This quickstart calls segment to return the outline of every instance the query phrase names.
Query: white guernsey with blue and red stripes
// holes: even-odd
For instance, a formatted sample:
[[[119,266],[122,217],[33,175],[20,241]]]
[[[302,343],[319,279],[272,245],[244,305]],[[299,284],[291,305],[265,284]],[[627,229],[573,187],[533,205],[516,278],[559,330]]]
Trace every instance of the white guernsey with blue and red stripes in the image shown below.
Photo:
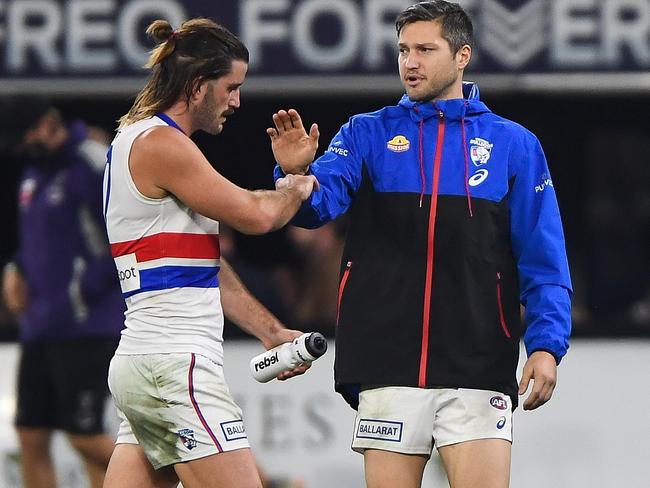
[[[223,317],[218,280],[220,251],[217,222],[196,213],[172,195],[159,199],[148,198],[139,192],[130,174],[128,159],[134,141],[142,132],[157,126],[176,125],[163,114],[139,121],[120,130],[114,140],[109,151],[104,181],[104,210],[109,240],[127,307],[124,329],[116,354],[132,354],[190,352],[204,355],[218,364],[222,364],[222,343]]]

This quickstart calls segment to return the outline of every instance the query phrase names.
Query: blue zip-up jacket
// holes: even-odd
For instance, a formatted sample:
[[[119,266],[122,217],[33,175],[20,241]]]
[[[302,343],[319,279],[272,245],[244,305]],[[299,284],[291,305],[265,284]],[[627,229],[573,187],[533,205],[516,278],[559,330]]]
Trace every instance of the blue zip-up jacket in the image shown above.
[[[80,122],[69,126],[70,138],[54,158],[45,165],[26,167],[19,188],[19,247],[15,261],[27,281],[29,290],[28,307],[20,320],[20,341],[25,342],[65,340],[84,338],[118,339],[124,322],[124,304],[103,224],[101,203],[103,170],[106,148],[101,144],[88,140],[86,126]]]
[[[292,223],[309,228],[317,227],[349,211],[350,221],[341,270],[335,368],[336,389],[356,408],[359,385],[392,385],[430,387],[459,387],[502,391],[517,405],[516,371],[521,333],[520,302],[526,307],[525,344],[529,355],[540,349],[552,353],[558,363],[569,347],[571,287],[560,214],[545,157],[537,137],[520,125],[493,114],[479,99],[476,85],[465,83],[465,98],[415,104],[404,95],[398,105],[352,117],[333,139],[326,152],[310,166],[322,187],[302,207]],[[276,178],[283,173],[276,167]]]

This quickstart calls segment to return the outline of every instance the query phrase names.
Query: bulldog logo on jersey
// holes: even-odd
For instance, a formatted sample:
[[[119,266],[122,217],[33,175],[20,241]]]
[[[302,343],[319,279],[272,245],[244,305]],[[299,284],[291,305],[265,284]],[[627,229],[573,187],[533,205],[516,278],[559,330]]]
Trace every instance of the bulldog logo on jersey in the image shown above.
[[[410,142],[405,136],[401,135],[397,135],[387,142],[387,148],[394,152],[404,152],[410,150]]]
[[[185,447],[189,450],[191,450],[197,446],[197,442],[194,436],[193,430],[189,429],[180,429],[177,434]]]
[[[486,140],[481,138],[475,138],[470,140],[470,156],[475,166],[479,166],[487,163],[490,158],[493,145]]]

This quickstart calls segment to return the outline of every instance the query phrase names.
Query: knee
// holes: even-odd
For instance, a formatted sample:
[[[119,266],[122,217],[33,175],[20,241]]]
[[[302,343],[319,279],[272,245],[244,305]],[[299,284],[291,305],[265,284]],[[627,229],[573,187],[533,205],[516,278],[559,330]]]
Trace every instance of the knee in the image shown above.
[[[101,454],[106,450],[106,446],[110,446],[109,453],[109,458],[113,447],[113,444],[111,440],[107,438],[103,434],[91,435],[67,434],[68,440],[74,449],[85,458],[94,458]]]
[[[17,432],[18,438],[23,455],[49,455],[50,442],[51,436],[51,431],[44,429],[38,429],[24,428],[18,427]]]

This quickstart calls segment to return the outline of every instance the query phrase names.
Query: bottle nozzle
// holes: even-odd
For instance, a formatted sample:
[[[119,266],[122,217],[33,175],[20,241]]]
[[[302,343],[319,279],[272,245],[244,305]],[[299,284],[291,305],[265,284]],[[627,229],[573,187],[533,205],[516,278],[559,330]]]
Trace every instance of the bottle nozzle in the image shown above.
[[[305,346],[309,354],[315,358],[321,357],[327,350],[327,342],[325,338],[322,334],[317,332],[314,332],[310,334],[305,343]]]

